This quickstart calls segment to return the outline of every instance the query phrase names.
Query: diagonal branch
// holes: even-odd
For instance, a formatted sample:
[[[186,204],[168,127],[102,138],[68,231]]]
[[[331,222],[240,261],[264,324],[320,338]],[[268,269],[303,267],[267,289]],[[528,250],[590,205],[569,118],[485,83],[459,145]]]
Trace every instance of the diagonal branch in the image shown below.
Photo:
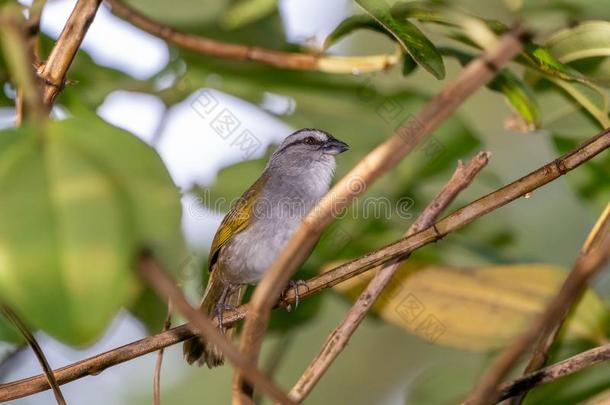
[[[547,384],[563,377],[568,376],[604,361],[610,360],[610,345],[604,345],[578,354],[545,368],[530,373],[509,382],[501,384],[498,389],[499,393],[498,402],[526,392],[539,385]]]
[[[410,254],[417,249],[432,243],[449,233],[456,231],[479,218],[543,186],[584,163],[610,147],[610,129],[597,135],[570,152],[508,185],[501,188],[465,206],[420,232],[346,263],[307,281],[306,286],[298,286],[298,295],[303,298],[340,283],[379,265],[387,263]],[[173,328],[166,332],[151,336],[61,368],[54,371],[58,384],[64,384],[86,376],[99,374],[105,369],[178,343],[193,337],[194,333],[190,329],[190,325],[186,324]],[[9,383],[0,384],[0,402],[19,398],[48,389],[44,375],[38,375]],[[245,318],[250,304],[244,304],[233,310],[228,310],[223,314],[224,326],[230,326]],[[287,305],[295,303],[295,291],[290,287],[285,293],[282,301]]]
[[[384,174],[392,169],[424,139],[462,104],[469,96],[494,77],[495,73],[521,51],[523,30],[518,26],[502,36],[494,47],[466,66],[454,81],[447,86],[443,91],[427,103],[418,114],[398,129],[395,134],[368,154],[343,178],[338,182],[305,219],[255,289],[251,299],[249,315],[245,322],[240,343],[240,350],[252,364],[256,364],[268,324],[271,310],[289,280],[306,258],[324,229],[333,221],[335,216],[368,187]],[[237,372],[234,379],[234,388],[245,386]]]
[[[43,370],[49,387],[51,387],[58,405],[65,405],[66,403],[58,383],[55,377],[53,370],[50,366],[42,349],[29,329],[11,308],[2,304],[1,311],[6,317],[20,332],[34,353]]]
[[[170,277],[159,266],[149,253],[144,253],[140,259],[138,268],[141,276],[152,286],[159,296],[172,303],[180,313],[188,319],[191,324],[202,337],[219,348],[230,362],[244,373],[249,382],[257,384],[267,395],[282,404],[294,404],[291,400],[264,374],[244,359],[234,345],[223,335],[219,331],[215,324],[202,313],[191,306],[187,301],[183,294]]]
[[[366,315],[400,266],[400,261],[385,263],[359,297],[343,320],[332,332],[327,338],[322,348],[311,362],[290,392],[290,397],[298,402],[302,402],[311,391],[330,366],[346,346],[349,340],[364,319]],[[442,189],[438,195],[433,199],[410,227],[404,236],[408,237],[432,225],[445,208],[450,205],[461,191],[467,187],[488,162],[490,152],[479,152],[466,166],[459,160],[457,168],[447,184]]]
[[[529,362],[523,374],[528,374],[544,366],[548,359],[548,353],[556,339],[569,313],[569,307],[566,308],[561,315],[550,322],[540,335]],[[598,249],[603,242],[604,238],[610,237],[610,202],[595,225],[580,252],[581,257],[588,254],[593,250]],[[582,275],[576,272],[583,267],[574,267],[573,271],[569,274],[564,283],[566,285],[578,283]],[[527,392],[511,400],[512,404],[520,405],[525,398]]]
[[[43,102],[49,111],[53,104],[55,99],[64,87],[66,74],[71,64],[101,3],[101,0],[78,0],[48,58],[38,69],[38,75],[43,81]]]
[[[481,379],[469,397],[469,403],[475,405],[482,405],[496,402],[499,395],[498,386],[501,381],[515,365],[527,349],[539,339],[538,348],[543,351],[534,353],[533,364],[537,366],[544,362],[546,352],[552,343],[552,339],[557,332],[571,308],[577,303],[585,290],[588,282],[603,266],[610,257],[610,208],[609,204],[578,257],[570,273],[564,282],[561,289],[554,299],[550,302],[545,311],[523,334],[504,350]]]
[[[400,53],[385,55],[378,55],[354,57],[341,57],[312,54],[285,52],[256,47],[221,42],[196,35],[185,33],[167,26],[144,15],[120,0],[105,0],[111,9],[112,13],[141,29],[170,43],[196,53],[220,58],[245,61],[254,61],[283,69],[320,71],[328,73],[347,74],[372,72],[385,70],[399,63],[401,59]]]

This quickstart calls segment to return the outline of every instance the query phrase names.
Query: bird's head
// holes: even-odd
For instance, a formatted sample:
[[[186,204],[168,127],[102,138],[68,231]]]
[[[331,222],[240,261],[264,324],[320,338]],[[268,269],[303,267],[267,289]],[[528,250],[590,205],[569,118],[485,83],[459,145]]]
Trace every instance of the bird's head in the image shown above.
[[[318,129],[301,129],[288,136],[284,140],[273,153],[268,166],[307,166],[313,163],[327,163],[333,166],[335,161],[334,156],[348,150],[349,146],[344,142],[337,139],[328,133]]]

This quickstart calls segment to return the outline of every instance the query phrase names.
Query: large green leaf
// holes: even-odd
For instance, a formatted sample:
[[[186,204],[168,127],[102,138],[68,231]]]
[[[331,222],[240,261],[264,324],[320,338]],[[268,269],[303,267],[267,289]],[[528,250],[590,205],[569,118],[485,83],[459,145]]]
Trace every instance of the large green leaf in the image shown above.
[[[62,341],[75,345],[84,344],[99,336],[117,311],[136,298],[139,291],[132,269],[138,253],[144,246],[153,249],[165,263],[178,252],[180,221],[179,196],[160,159],[152,149],[132,135],[108,125],[93,115],[56,122],[50,122],[42,127],[7,131],[0,136],[18,137],[8,145],[0,144],[0,188],[4,191],[0,197],[0,292],[7,303],[34,328],[41,329]]]
[[[434,45],[414,24],[407,20],[400,20],[395,18],[391,13],[388,5],[382,0],[356,0],[358,4],[364,8],[373,18],[390,32],[401,45],[417,62],[421,66],[432,74],[438,79],[444,78],[445,74],[445,68],[440,54]]]
[[[426,266],[409,261],[402,264],[400,269],[379,299],[374,308],[383,318],[433,343],[469,350],[484,351],[504,347],[523,331],[535,316],[541,312],[558,291],[567,272],[560,268],[543,264],[522,264],[469,268],[458,268],[443,266]],[[583,339],[593,342],[605,341],[608,322],[607,310],[600,299],[592,290],[588,290],[567,321],[563,336],[567,339]],[[333,287],[351,297],[357,297],[375,272],[369,272]]]

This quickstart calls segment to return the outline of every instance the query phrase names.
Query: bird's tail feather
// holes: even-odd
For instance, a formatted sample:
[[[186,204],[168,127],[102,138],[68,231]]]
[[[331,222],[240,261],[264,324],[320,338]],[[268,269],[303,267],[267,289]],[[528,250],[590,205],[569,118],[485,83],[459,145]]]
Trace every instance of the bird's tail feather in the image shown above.
[[[216,275],[216,271],[212,271],[200,307],[200,311],[211,317],[217,316],[217,310],[236,307],[241,303],[246,286],[233,286],[223,281]],[[205,364],[210,368],[221,366],[224,362],[224,357],[221,351],[214,345],[208,344],[196,336],[184,342],[183,349],[183,353],[186,360],[190,365],[197,361],[199,366]],[[229,339],[235,332],[235,327],[227,330],[221,329]],[[220,301],[224,298],[224,305],[219,306]]]

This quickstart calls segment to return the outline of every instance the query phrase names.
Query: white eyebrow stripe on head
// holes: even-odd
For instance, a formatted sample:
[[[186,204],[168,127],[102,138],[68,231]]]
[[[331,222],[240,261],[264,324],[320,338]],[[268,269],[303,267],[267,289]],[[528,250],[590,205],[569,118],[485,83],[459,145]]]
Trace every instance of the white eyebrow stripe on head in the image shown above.
[[[277,150],[283,150],[293,145],[302,143],[305,138],[312,137],[321,142],[325,142],[332,137],[322,130],[305,128],[295,132],[292,134],[286,137]]]

